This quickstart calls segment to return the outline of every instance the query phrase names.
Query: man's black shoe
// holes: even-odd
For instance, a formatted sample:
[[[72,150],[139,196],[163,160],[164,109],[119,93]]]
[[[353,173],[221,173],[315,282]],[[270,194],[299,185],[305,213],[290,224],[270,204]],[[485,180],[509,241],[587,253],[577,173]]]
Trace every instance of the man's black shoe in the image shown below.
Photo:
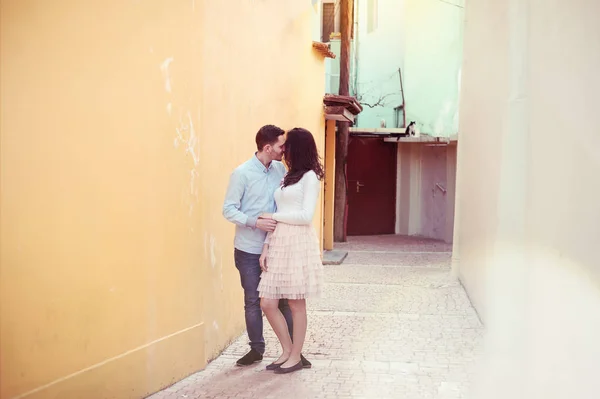
[[[251,349],[246,355],[239,359],[236,363],[239,366],[246,366],[262,361],[263,357],[262,355],[253,349]]]

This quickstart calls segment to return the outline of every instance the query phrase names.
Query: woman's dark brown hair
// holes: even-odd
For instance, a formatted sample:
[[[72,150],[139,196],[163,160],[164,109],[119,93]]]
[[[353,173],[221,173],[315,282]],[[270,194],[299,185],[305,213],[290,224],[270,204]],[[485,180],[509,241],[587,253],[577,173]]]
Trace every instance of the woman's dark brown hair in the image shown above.
[[[288,132],[286,139],[284,160],[288,168],[288,172],[284,178],[283,187],[287,187],[296,183],[302,178],[305,173],[311,170],[315,172],[320,181],[324,175],[323,167],[321,163],[315,141],[313,135],[307,130],[303,128],[294,128]]]

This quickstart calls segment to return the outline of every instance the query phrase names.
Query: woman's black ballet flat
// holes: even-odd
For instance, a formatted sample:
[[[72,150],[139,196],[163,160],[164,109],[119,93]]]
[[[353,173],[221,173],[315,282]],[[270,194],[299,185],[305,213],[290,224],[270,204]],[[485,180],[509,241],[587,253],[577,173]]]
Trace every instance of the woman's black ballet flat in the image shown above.
[[[276,369],[275,368],[275,373],[278,374],[284,374],[289,373],[303,369],[303,367],[302,360],[295,365],[291,367],[286,368],[280,367]]]
[[[276,370],[281,367],[281,365],[284,363],[272,363],[266,366],[266,370],[271,371]]]

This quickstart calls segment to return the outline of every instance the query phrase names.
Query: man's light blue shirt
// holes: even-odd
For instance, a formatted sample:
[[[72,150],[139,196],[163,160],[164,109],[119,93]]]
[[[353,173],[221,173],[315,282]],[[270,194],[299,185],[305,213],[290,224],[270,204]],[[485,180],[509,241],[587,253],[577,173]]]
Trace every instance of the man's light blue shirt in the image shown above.
[[[278,161],[272,161],[267,169],[255,155],[252,158],[235,169],[231,175],[223,207],[223,216],[228,220],[236,225],[234,248],[248,253],[257,254],[261,253],[267,233],[257,228],[256,223],[261,213],[271,213],[275,212],[274,192],[279,186],[286,172],[284,165]]]

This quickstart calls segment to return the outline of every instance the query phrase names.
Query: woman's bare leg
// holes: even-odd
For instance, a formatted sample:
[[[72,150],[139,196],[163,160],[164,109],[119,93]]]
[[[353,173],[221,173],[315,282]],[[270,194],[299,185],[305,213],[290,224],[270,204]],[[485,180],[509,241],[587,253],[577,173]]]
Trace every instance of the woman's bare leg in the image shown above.
[[[293,348],[289,330],[285,319],[279,308],[279,299],[273,299],[261,298],[261,307],[274,331],[279,340],[282,347],[282,355],[273,363],[283,363],[289,358]]]
[[[307,322],[306,303],[305,299],[297,300],[293,300],[289,299],[288,302],[290,308],[292,312],[293,326],[293,334],[294,338],[290,355],[286,362],[281,366],[284,368],[288,368],[293,366],[300,362],[302,350],[305,339],[307,327]]]

